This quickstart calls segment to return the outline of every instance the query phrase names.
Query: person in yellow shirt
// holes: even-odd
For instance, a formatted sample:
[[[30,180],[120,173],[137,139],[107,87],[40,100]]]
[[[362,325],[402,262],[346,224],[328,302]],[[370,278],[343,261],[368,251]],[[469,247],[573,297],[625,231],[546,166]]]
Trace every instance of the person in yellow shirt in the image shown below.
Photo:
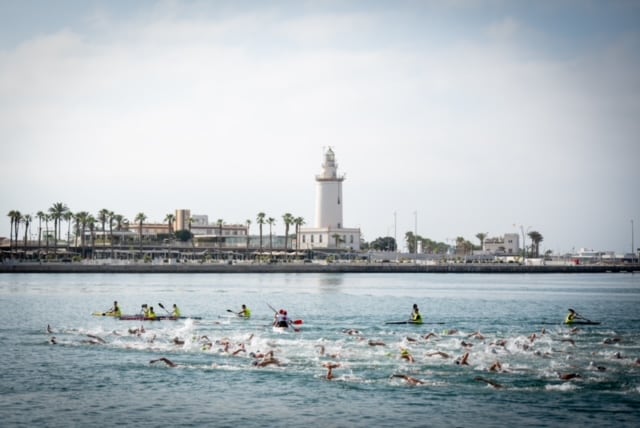
[[[180,318],[181,314],[181,312],[180,310],[174,302],[173,307],[173,309],[171,315],[171,316],[176,318]]]
[[[238,315],[246,319],[249,319],[251,316],[251,310],[244,304],[242,305],[242,309],[239,313],[238,311]]]
[[[413,310],[411,316],[411,322],[417,324],[422,324],[423,320],[418,307],[416,303],[413,306]]]
[[[153,307],[149,307],[148,314],[147,312],[146,318],[150,319],[148,320],[153,320],[157,319],[157,316],[154,311]]]

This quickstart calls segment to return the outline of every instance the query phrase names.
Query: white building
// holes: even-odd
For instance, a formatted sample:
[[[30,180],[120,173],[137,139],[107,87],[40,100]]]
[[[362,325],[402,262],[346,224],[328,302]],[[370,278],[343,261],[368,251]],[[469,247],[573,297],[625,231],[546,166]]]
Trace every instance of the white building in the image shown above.
[[[325,153],[321,174],[316,175],[316,203],[314,228],[300,228],[299,233],[299,248],[304,250],[325,249],[360,250],[360,228],[345,228],[343,224],[343,202],[342,184],[345,179],[344,175],[338,175],[338,167],[333,150],[329,148]]]
[[[493,254],[516,255],[520,254],[519,241],[519,235],[516,233],[508,233],[501,237],[486,238],[484,241],[483,251],[489,254]]]

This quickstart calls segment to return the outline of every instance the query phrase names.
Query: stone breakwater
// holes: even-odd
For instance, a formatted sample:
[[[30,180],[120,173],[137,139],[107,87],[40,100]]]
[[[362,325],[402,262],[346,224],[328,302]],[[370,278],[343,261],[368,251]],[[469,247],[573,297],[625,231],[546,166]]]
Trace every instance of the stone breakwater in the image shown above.
[[[227,264],[193,263],[167,264],[137,263],[124,264],[72,263],[0,263],[0,273],[189,273],[376,273],[563,273],[579,273],[640,272],[640,264],[592,265],[539,265],[533,266],[513,264],[445,264],[437,265],[381,263],[335,263],[331,264],[309,263],[276,263],[272,264],[250,263]]]

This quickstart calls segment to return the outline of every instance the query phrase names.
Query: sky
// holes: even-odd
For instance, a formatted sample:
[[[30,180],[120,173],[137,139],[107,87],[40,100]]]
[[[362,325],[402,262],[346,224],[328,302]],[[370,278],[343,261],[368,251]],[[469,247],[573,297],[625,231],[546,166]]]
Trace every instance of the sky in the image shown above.
[[[0,213],[0,236],[9,236],[11,209],[34,215],[61,201],[73,212],[107,209],[132,220],[140,211],[157,223],[179,208],[233,225],[252,220],[251,232],[257,235],[256,216],[261,211],[276,219],[275,233],[284,234],[283,214],[290,213],[314,226],[315,175],[320,173],[324,151],[331,146],[343,175],[344,227],[359,227],[366,242],[388,235],[402,241],[407,230],[440,242],[451,243],[460,236],[478,245],[478,232],[493,237],[536,230],[544,237],[539,249],[561,254],[585,248],[623,253],[640,243],[640,1],[561,0],[536,2],[512,0],[375,1],[12,1],[0,0]]]

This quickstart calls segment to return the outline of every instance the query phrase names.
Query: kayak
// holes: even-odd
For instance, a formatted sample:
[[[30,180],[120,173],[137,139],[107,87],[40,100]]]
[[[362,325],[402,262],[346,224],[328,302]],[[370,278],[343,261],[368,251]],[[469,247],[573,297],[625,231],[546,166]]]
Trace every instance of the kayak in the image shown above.
[[[424,323],[422,321],[418,322],[414,321],[393,321],[389,322],[385,322],[385,324],[390,325],[409,324],[419,325]]]
[[[101,316],[114,317],[118,316],[114,313],[112,312],[93,312],[92,315],[95,316]]]
[[[569,323],[564,323],[569,326],[574,325],[600,325],[601,323],[602,322],[597,322],[586,320],[575,320]]]
[[[140,314],[138,315],[124,315],[119,317],[118,320],[131,321],[146,321],[167,320],[190,319],[194,319],[198,320],[202,317],[192,317],[182,316],[178,317],[167,315],[158,315],[154,318],[145,317],[145,316]]]

